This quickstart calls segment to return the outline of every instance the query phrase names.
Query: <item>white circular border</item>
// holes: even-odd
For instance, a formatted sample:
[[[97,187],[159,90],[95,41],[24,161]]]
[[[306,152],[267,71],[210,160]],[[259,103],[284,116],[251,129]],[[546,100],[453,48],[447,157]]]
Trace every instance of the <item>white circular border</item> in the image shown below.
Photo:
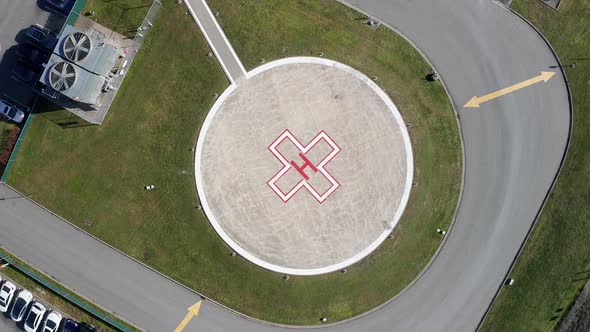
[[[393,230],[399,221],[408,202],[412,185],[414,169],[412,148],[410,138],[405,124],[398,109],[385,92],[371,79],[357,70],[339,62],[323,58],[307,57],[291,57],[270,62],[260,66],[246,73],[246,80],[263,72],[279,66],[302,63],[319,64],[340,69],[354,76],[369,85],[377,95],[381,97],[392,113],[398,124],[403,138],[406,152],[407,171],[404,191],[400,203],[393,218],[390,223],[390,228],[386,230],[366,248],[352,257],[341,262],[324,267],[312,269],[298,269],[288,268],[269,263],[251,254],[234,241],[223,229],[216,219],[207,201],[201,178],[201,159],[204,141],[211,122],[221,106],[237,87],[237,83],[232,83],[219,97],[213,105],[204,122],[200,131],[195,152],[195,177],[198,194],[202,207],[209,221],[220,237],[234,250],[241,256],[255,264],[269,270],[289,275],[297,275],[306,276],[323,274],[340,270],[361,260],[375,250],[387,237]]]

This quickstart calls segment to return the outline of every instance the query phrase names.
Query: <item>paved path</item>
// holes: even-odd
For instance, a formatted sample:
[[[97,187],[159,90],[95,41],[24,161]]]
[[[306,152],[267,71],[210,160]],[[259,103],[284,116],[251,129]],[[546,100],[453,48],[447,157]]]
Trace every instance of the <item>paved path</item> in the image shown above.
[[[539,84],[490,102],[475,110],[465,110],[460,106],[475,95],[481,95],[532,77],[557,62],[548,47],[532,28],[491,0],[433,0],[415,1],[355,0],[354,3],[407,35],[431,60],[443,78],[460,114],[465,145],[465,173],[464,195],[453,230],[434,263],[412,287],[390,303],[372,314],[331,328],[335,331],[472,331],[476,328],[533,221],[556,173],[565,148],[570,116],[564,80],[560,74],[544,85]],[[100,304],[152,331],[171,331],[184,315],[186,307],[198,299],[196,295],[122,256],[44,211],[25,199],[0,200],[0,243],[42,270]],[[269,331],[278,329],[244,319],[207,302],[199,316],[190,323],[186,331]],[[9,196],[16,194],[1,186],[0,195]],[[188,1],[196,7],[198,1]]]
[[[204,0],[184,0],[187,7],[206,39],[231,83],[235,83],[246,75],[246,70],[229,42],[210,9]]]

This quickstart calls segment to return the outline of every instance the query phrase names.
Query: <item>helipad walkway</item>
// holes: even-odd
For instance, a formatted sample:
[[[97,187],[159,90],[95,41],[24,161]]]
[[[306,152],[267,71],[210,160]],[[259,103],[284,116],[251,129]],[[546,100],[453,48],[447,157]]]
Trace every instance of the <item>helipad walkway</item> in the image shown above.
[[[204,0],[184,0],[187,7],[206,39],[231,83],[235,83],[246,74],[246,70],[225,35],[218,23],[214,15]]]

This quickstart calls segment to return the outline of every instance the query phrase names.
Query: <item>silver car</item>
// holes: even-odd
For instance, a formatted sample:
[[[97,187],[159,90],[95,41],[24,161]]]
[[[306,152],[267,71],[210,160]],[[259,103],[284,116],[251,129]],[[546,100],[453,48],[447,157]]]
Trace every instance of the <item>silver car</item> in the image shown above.
[[[4,100],[0,100],[0,115],[1,115],[10,120],[16,123],[21,123],[25,117],[25,113],[20,109],[15,106],[10,104]]]

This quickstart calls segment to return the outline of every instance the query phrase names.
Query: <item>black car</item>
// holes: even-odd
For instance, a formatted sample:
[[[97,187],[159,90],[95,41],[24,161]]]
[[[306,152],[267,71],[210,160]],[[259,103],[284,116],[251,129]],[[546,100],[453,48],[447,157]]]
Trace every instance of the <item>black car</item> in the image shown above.
[[[62,329],[61,331],[64,332],[97,332],[98,328],[94,327],[94,326],[84,322],[80,323],[71,319],[66,319]]]
[[[14,66],[12,72],[12,77],[19,81],[24,83],[30,87],[35,87],[41,75],[42,71],[41,67],[34,67],[22,61],[18,61]]]
[[[20,43],[22,44],[18,44],[16,52],[20,59],[21,60],[30,64],[33,66],[40,66],[48,60],[49,54],[48,52],[37,47],[29,44],[24,44]]]
[[[75,2],[75,0],[45,0],[44,7],[59,14],[66,16],[70,13]]]
[[[33,25],[26,29],[25,36],[25,40],[29,43],[38,47],[49,50],[53,50],[58,41],[57,36],[51,31],[41,26],[37,25]]]
[[[61,331],[64,332],[77,332],[78,330],[79,323],[71,319],[65,319],[65,321]]]
[[[83,322],[81,323],[80,323],[78,328],[78,332],[97,332],[98,330],[99,329],[90,324]]]

